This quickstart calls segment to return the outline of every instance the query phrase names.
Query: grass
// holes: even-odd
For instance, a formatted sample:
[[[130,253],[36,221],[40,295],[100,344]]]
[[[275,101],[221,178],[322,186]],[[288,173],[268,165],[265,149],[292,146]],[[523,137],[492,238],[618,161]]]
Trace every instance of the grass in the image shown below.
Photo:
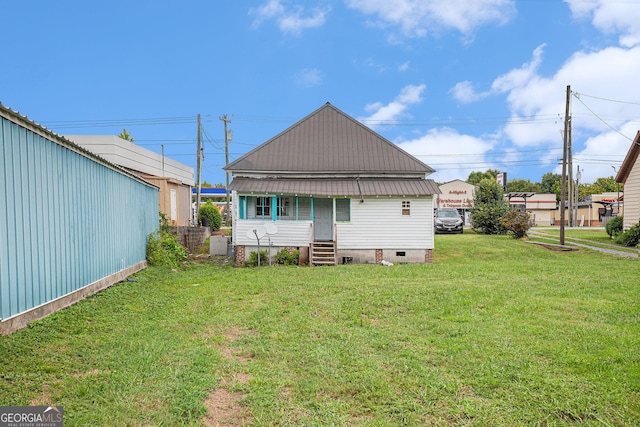
[[[206,410],[214,391],[224,389],[241,399],[242,409],[253,425],[356,426],[442,425],[506,426],[531,425],[631,426],[640,424],[640,292],[637,261],[589,251],[555,252],[503,236],[464,235],[437,236],[433,265],[355,265],[316,268],[300,267],[245,268],[223,267],[212,263],[190,264],[179,272],[152,267],[136,275],[137,282],[124,282],[0,340],[0,405],[63,404],[66,426],[103,425],[217,425]]]
[[[573,228],[565,230],[565,243],[569,245],[577,243],[585,244],[596,247],[612,249],[619,251],[633,253],[638,253],[638,247],[625,247],[624,245],[618,244],[607,233],[604,228]],[[555,240],[557,244],[560,232],[558,228],[548,228],[538,229],[534,228],[537,234],[530,233],[530,239],[536,241],[546,241]]]

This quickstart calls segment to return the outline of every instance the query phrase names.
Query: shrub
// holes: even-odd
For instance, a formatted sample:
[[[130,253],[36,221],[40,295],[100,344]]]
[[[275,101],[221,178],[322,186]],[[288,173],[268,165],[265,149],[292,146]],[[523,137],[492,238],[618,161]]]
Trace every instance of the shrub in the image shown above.
[[[284,265],[298,265],[299,261],[299,251],[294,249],[291,253],[284,247],[276,256],[276,263]]]
[[[506,213],[499,221],[502,226],[516,239],[520,239],[526,236],[528,231],[534,224],[532,219],[529,213],[513,210]]]
[[[606,231],[610,238],[614,238],[622,232],[623,228],[623,217],[617,216],[619,217],[615,217],[608,221],[605,227]]]
[[[640,241],[640,223],[638,223],[630,228],[630,229],[620,234],[616,237],[616,242],[625,246],[630,247],[638,246],[638,244]]]
[[[186,260],[188,253],[186,249],[177,242],[174,236],[166,232],[159,231],[149,234],[147,239],[146,256],[149,265],[156,266],[162,266],[177,267],[180,262]]]
[[[251,251],[249,259],[246,263],[247,266],[250,266],[254,267],[258,265],[258,253],[255,251]],[[268,259],[267,252],[266,250],[262,250],[261,252],[260,250],[260,265],[264,265],[268,264]]]
[[[213,231],[219,230],[222,224],[222,216],[217,206],[213,205],[211,202],[207,202],[207,203],[200,207],[198,218],[198,220],[201,225],[205,225],[211,228],[212,232]]]
[[[495,180],[483,179],[477,186],[474,198],[474,207],[471,211],[471,215],[472,227],[477,231],[486,234],[501,234],[507,231],[499,220],[511,209],[505,201],[500,187]]]

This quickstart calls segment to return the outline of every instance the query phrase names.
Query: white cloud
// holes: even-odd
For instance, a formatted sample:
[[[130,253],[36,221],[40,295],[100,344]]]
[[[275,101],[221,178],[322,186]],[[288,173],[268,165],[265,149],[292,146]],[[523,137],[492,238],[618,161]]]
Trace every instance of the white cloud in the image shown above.
[[[399,27],[405,36],[416,37],[422,37],[431,32],[452,28],[467,36],[480,26],[488,24],[505,24],[516,14],[513,0],[450,0],[446,1],[438,0],[345,0],[347,6],[368,15],[374,16],[378,25]]]
[[[249,14],[255,16],[253,23],[254,28],[259,26],[263,21],[274,19],[277,23],[280,30],[285,34],[298,35],[305,29],[316,28],[323,26],[326,20],[326,16],[331,11],[330,7],[321,8],[317,7],[308,12],[301,6],[294,5],[292,6],[284,5],[288,2],[281,0],[269,0],[260,7],[250,9]]]
[[[635,1],[589,0],[591,1],[579,0],[564,0],[568,4],[573,14],[578,18],[584,18],[591,19],[594,26],[599,30],[606,34],[619,34],[619,46],[630,48],[640,44],[640,26],[637,25],[640,20],[640,5]]]
[[[398,71],[403,72],[407,71],[409,69],[410,65],[410,61],[406,61],[398,66]]]
[[[464,81],[458,83],[449,91],[456,100],[461,103],[466,104],[473,102],[488,96],[488,93],[480,93],[476,92],[473,86],[473,83],[469,81]]]
[[[495,167],[493,162],[487,159],[486,153],[495,145],[492,135],[486,138],[460,134],[456,130],[449,128],[441,128],[439,129],[432,129],[427,133],[411,140],[403,140],[395,141],[399,147],[418,158],[436,170],[432,178],[440,182],[446,182],[456,179],[465,179],[471,171],[484,170]]]
[[[310,87],[316,86],[320,84],[324,77],[322,71],[314,68],[305,68],[296,74],[296,80],[301,86]]]
[[[471,102],[489,95],[506,94],[511,118],[500,131],[504,139],[520,149],[529,148],[547,148],[555,153],[561,152],[562,147],[567,84],[572,88],[571,105],[573,150],[576,161],[589,162],[580,166],[585,169],[583,182],[591,182],[600,176],[609,176],[611,167],[622,162],[630,144],[629,138],[633,138],[640,127],[640,106],[637,101],[640,97],[640,87],[632,84],[640,67],[640,45],[633,48],[611,47],[599,51],[574,53],[552,76],[542,76],[539,72],[544,45],[534,49],[531,61],[496,78],[488,92],[477,93],[469,81],[458,83],[451,91],[459,102]],[[555,154],[538,156],[541,161],[553,165]]]
[[[418,85],[409,85],[404,87],[393,101],[385,105],[380,102],[371,103],[365,107],[366,111],[372,113],[367,117],[361,117],[357,119],[366,124],[371,128],[375,128],[385,124],[393,123],[399,118],[407,115],[406,111],[409,106],[413,104],[419,104],[422,100],[422,94],[426,87],[425,83]]]

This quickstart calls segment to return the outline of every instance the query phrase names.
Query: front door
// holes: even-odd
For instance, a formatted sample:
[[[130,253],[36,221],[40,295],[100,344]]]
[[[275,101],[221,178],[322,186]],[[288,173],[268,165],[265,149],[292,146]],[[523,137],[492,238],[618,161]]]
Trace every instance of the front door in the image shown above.
[[[329,241],[333,240],[333,198],[314,198],[313,210],[314,214],[314,240],[319,241]]]

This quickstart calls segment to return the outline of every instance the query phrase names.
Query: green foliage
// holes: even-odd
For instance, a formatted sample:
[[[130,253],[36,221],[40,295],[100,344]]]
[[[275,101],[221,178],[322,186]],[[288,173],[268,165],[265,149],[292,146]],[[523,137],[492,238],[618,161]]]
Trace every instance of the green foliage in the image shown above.
[[[125,127],[122,132],[118,135],[119,138],[132,142],[134,142],[134,139],[128,131],[127,131]]]
[[[606,223],[605,229],[610,238],[614,238],[622,232],[623,228],[623,217],[618,216],[613,218]]]
[[[149,234],[147,239],[146,256],[149,265],[156,266],[161,266],[176,267],[187,258],[188,254],[187,250],[177,242],[175,237],[171,233],[160,231]]]
[[[299,261],[299,251],[294,249],[291,253],[284,247],[276,256],[276,263],[284,265],[298,265]]]
[[[507,184],[507,192],[542,192],[542,186],[538,183],[534,183],[529,180],[521,179],[510,180]]]
[[[165,214],[161,212],[159,212],[159,220],[160,230],[163,232],[168,232],[170,228],[169,217]]]
[[[470,173],[467,179],[467,183],[475,185],[479,184],[483,179],[491,179],[495,181],[497,176],[501,172],[497,170],[490,169],[484,172],[476,171]]]
[[[219,230],[222,224],[222,217],[218,207],[211,203],[212,202],[208,202],[200,207],[198,218],[200,224],[203,225],[206,223],[211,229],[213,231]]]
[[[502,191],[498,183],[494,180],[486,178],[478,183],[474,197],[474,207],[471,211],[471,219],[473,229],[484,234],[501,234],[507,232],[500,220],[510,209],[509,205],[505,202]]]
[[[616,239],[616,242],[625,246],[630,247],[634,247],[639,245],[640,239],[640,223],[638,223],[630,228],[630,229],[618,235]]]
[[[249,260],[245,263],[246,266],[255,267],[258,265],[258,254],[256,251],[252,251],[250,254]],[[261,252],[260,250],[260,265],[267,265],[268,263],[268,257],[267,252],[266,250],[262,250]]]
[[[528,231],[534,224],[534,223],[529,213],[513,210],[508,212],[499,220],[501,224],[513,238],[520,239],[526,236]]]

